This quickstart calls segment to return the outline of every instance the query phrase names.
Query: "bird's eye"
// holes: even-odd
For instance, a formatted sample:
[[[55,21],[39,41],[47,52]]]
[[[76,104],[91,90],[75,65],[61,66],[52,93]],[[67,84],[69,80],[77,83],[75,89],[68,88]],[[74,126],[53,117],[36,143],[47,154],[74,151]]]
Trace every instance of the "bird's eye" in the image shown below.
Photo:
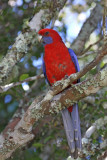
[[[45,32],[45,36],[47,36],[49,33],[50,32]]]

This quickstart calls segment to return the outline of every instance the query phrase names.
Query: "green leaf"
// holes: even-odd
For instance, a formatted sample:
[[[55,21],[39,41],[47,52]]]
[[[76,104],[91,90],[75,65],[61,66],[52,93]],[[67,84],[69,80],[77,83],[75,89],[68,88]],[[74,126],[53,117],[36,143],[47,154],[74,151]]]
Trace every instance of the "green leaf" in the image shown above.
[[[106,64],[102,61],[100,65],[101,68]]]
[[[44,139],[44,143],[46,143],[50,140],[53,139],[53,136],[49,135],[51,136],[49,136]]]
[[[33,146],[37,148],[42,148],[43,146],[43,144],[39,143],[34,143]]]
[[[30,74],[22,74],[19,79],[21,80],[19,81],[22,81],[30,76],[28,75]]]

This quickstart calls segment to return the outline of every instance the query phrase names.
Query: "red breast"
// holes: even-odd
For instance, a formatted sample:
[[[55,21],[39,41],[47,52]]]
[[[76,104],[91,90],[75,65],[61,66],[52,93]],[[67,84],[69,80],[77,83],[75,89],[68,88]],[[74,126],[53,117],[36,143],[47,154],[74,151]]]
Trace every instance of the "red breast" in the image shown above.
[[[50,83],[51,84],[55,83],[56,81],[60,80],[66,76],[68,76],[76,72],[75,66],[71,59],[71,57],[69,53],[67,48],[62,41],[57,43],[55,43],[49,44],[51,45],[46,45],[45,47],[44,62],[45,60],[46,73],[48,80]]]

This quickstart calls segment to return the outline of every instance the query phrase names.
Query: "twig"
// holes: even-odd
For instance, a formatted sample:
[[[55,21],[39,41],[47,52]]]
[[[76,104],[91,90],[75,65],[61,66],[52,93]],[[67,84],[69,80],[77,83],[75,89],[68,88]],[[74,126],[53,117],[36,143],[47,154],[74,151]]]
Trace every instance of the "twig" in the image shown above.
[[[90,138],[91,136],[96,130],[102,128],[105,124],[106,126],[107,120],[107,116],[103,117],[105,118],[99,118],[99,119],[94,122],[96,123],[93,123],[91,127],[88,128],[84,136],[84,138]]]
[[[6,92],[8,90],[16,86],[20,85],[25,82],[34,81],[35,80],[36,82],[36,80],[44,78],[44,76],[45,75],[41,74],[37,76],[30,77],[22,81],[17,82],[8,84],[4,86],[0,86],[0,93]]]
[[[78,59],[84,58],[84,57],[98,53],[98,50],[97,52],[95,51],[89,51],[84,54],[80,56],[77,56]]]
[[[102,9],[101,5],[97,4],[96,3],[96,7],[92,10],[90,17],[86,20],[81,29],[78,36],[74,41],[71,46],[71,47],[77,55],[80,55],[78,56],[82,55],[82,52],[84,48],[85,44],[89,38],[90,34],[94,31],[97,26],[98,22],[100,22],[102,17]]]
[[[84,54],[92,47],[100,42],[103,38],[100,38],[99,40],[94,43],[89,45],[81,54],[83,55]]]

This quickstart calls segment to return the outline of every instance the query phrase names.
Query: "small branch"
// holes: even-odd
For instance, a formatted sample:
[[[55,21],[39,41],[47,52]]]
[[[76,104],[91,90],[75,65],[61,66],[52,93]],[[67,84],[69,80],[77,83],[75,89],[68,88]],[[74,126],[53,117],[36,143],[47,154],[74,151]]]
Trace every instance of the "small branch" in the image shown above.
[[[82,54],[84,57],[83,53],[84,54],[92,47],[100,42],[103,38],[100,38],[99,40],[94,43],[89,45],[82,53]]]
[[[25,82],[35,81],[33,80],[37,81],[36,80],[44,78],[44,76],[42,73],[41,75],[30,77],[22,81],[17,82],[8,84],[4,86],[0,86],[0,93],[1,93],[5,92],[14,87],[20,85]]]
[[[84,57],[98,53],[99,52],[93,51],[89,51],[84,54],[80,56],[77,56],[78,59],[84,58]]]
[[[85,44],[89,38],[90,34],[97,28],[98,22],[100,22],[102,17],[102,9],[101,5],[97,4],[96,5],[96,6],[92,11],[90,16],[85,22],[82,27],[78,36],[74,41],[71,46],[71,47],[78,56],[79,54],[79,56],[83,54],[83,52],[82,52],[84,48]]]
[[[107,120],[107,116],[103,117],[105,118],[99,118],[99,119],[95,121],[95,124],[94,122],[90,128],[89,127],[84,136],[84,138],[90,138],[93,133],[97,130],[98,130],[104,126],[105,124],[106,126]]]

